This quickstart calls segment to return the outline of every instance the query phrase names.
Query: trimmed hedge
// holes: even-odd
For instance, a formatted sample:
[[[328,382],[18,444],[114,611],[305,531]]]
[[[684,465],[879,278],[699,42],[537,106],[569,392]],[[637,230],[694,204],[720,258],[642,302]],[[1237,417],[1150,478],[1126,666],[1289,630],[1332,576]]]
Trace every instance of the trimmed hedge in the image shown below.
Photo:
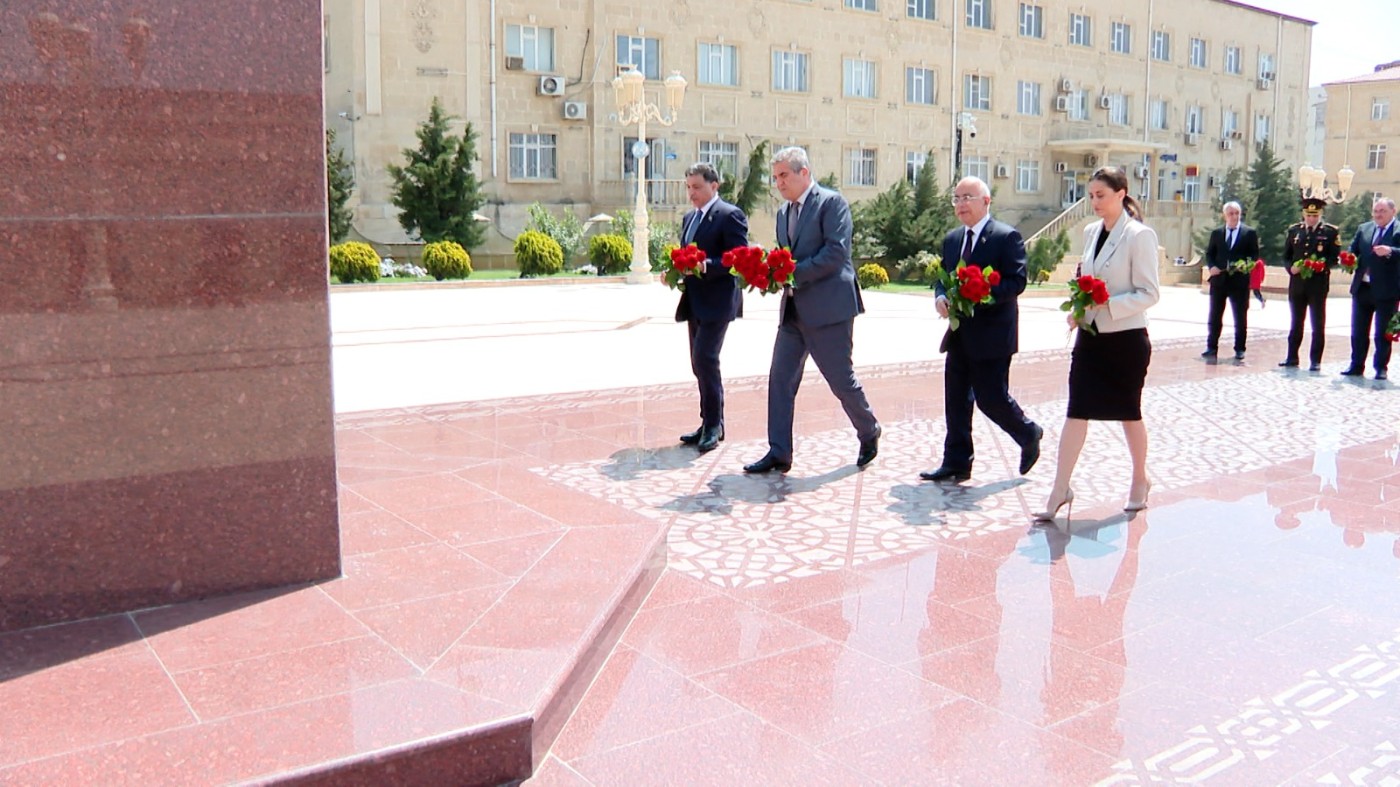
[[[857,278],[860,285],[863,289],[873,289],[889,284],[889,277],[884,267],[877,263],[867,263],[859,268],[857,272]]]
[[[556,241],[544,233],[534,230],[527,230],[518,236],[513,247],[517,265],[523,277],[545,276],[559,273],[563,270],[564,255],[561,247]]]
[[[377,252],[366,243],[355,241],[349,241],[329,247],[330,273],[342,283],[351,283],[359,281],[376,282],[380,277],[380,258]]]
[[[462,246],[453,241],[440,241],[428,244],[424,248],[422,258],[423,266],[429,275],[440,281],[447,279],[465,279],[471,275],[472,269],[470,256]]]
[[[590,261],[599,275],[626,273],[633,255],[633,247],[626,237],[616,234],[599,234],[590,239],[588,252]]]

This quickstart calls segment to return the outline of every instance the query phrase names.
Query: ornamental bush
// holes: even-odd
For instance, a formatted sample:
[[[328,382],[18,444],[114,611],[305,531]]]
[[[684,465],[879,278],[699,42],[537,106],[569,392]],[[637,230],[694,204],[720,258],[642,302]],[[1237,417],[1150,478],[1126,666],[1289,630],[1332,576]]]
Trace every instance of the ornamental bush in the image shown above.
[[[877,263],[867,263],[859,268],[857,272],[858,281],[862,289],[872,289],[884,286],[889,283],[889,277],[884,267]]]
[[[514,245],[515,258],[522,277],[530,277],[557,274],[563,270],[564,254],[558,242],[538,230],[527,230],[518,236]]]
[[[453,241],[440,241],[427,244],[424,248],[422,258],[423,266],[429,274],[439,281],[447,279],[463,279],[469,277],[472,272],[470,256],[462,246]]]
[[[351,283],[359,281],[374,282],[380,278],[380,258],[377,252],[368,244],[356,241],[349,241],[329,247],[330,273],[342,283]]]
[[[599,234],[590,239],[588,251],[589,259],[599,275],[616,274],[626,272],[632,259],[633,247],[625,236],[614,234]]]

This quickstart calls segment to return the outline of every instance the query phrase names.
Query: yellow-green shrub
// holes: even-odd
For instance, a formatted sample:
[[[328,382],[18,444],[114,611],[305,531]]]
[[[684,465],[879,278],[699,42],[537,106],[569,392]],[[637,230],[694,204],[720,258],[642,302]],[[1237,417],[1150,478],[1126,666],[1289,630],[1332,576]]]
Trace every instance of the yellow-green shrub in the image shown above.
[[[599,275],[622,273],[627,270],[632,258],[633,252],[632,244],[624,236],[616,234],[599,234],[590,239],[588,251],[590,261]]]
[[[329,247],[330,273],[343,283],[351,283],[359,281],[376,282],[380,277],[380,258],[377,252],[366,243],[355,241],[348,241]]]
[[[863,289],[872,289],[889,284],[889,277],[884,267],[877,263],[867,263],[859,268],[857,272],[858,282]]]
[[[562,247],[553,239],[540,231],[528,230],[518,236],[514,245],[514,253],[517,265],[523,277],[529,277],[555,274],[562,271],[564,259]]]
[[[427,244],[423,249],[422,261],[424,269],[439,282],[445,279],[463,279],[469,277],[472,272],[470,256],[462,246],[453,241],[441,241]]]

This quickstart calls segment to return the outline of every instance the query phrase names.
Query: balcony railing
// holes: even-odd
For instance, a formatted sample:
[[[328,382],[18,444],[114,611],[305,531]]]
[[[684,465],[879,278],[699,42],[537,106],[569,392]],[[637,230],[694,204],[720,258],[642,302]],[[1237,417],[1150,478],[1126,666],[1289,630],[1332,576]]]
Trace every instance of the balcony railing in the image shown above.
[[[1066,230],[1076,225],[1085,219],[1092,211],[1091,203],[1087,197],[1082,197],[1024,241],[1028,247],[1041,237],[1056,237],[1061,230]]]

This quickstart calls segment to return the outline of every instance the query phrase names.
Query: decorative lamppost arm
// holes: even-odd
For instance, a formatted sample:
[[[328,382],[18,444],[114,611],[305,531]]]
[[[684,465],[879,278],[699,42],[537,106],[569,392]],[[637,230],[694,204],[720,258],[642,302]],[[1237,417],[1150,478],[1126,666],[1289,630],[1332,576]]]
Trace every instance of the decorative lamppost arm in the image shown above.
[[[637,124],[637,138],[632,151],[636,166],[637,189],[636,196],[632,262],[629,267],[628,283],[647,283],[653,281],[649,256],[650,227],[647,207],[646,160],[650,147],[646,134],[646,128],[649,121],[665,126],[671,126],[676,120],[683,101],[686,82],[678,72],[673,72],[664,82],[668,113],[664,116],[658,105],[646,101],[644,89],[645,78],[633,65],[613,80],[613,86],[618,120],[623,125]]]

